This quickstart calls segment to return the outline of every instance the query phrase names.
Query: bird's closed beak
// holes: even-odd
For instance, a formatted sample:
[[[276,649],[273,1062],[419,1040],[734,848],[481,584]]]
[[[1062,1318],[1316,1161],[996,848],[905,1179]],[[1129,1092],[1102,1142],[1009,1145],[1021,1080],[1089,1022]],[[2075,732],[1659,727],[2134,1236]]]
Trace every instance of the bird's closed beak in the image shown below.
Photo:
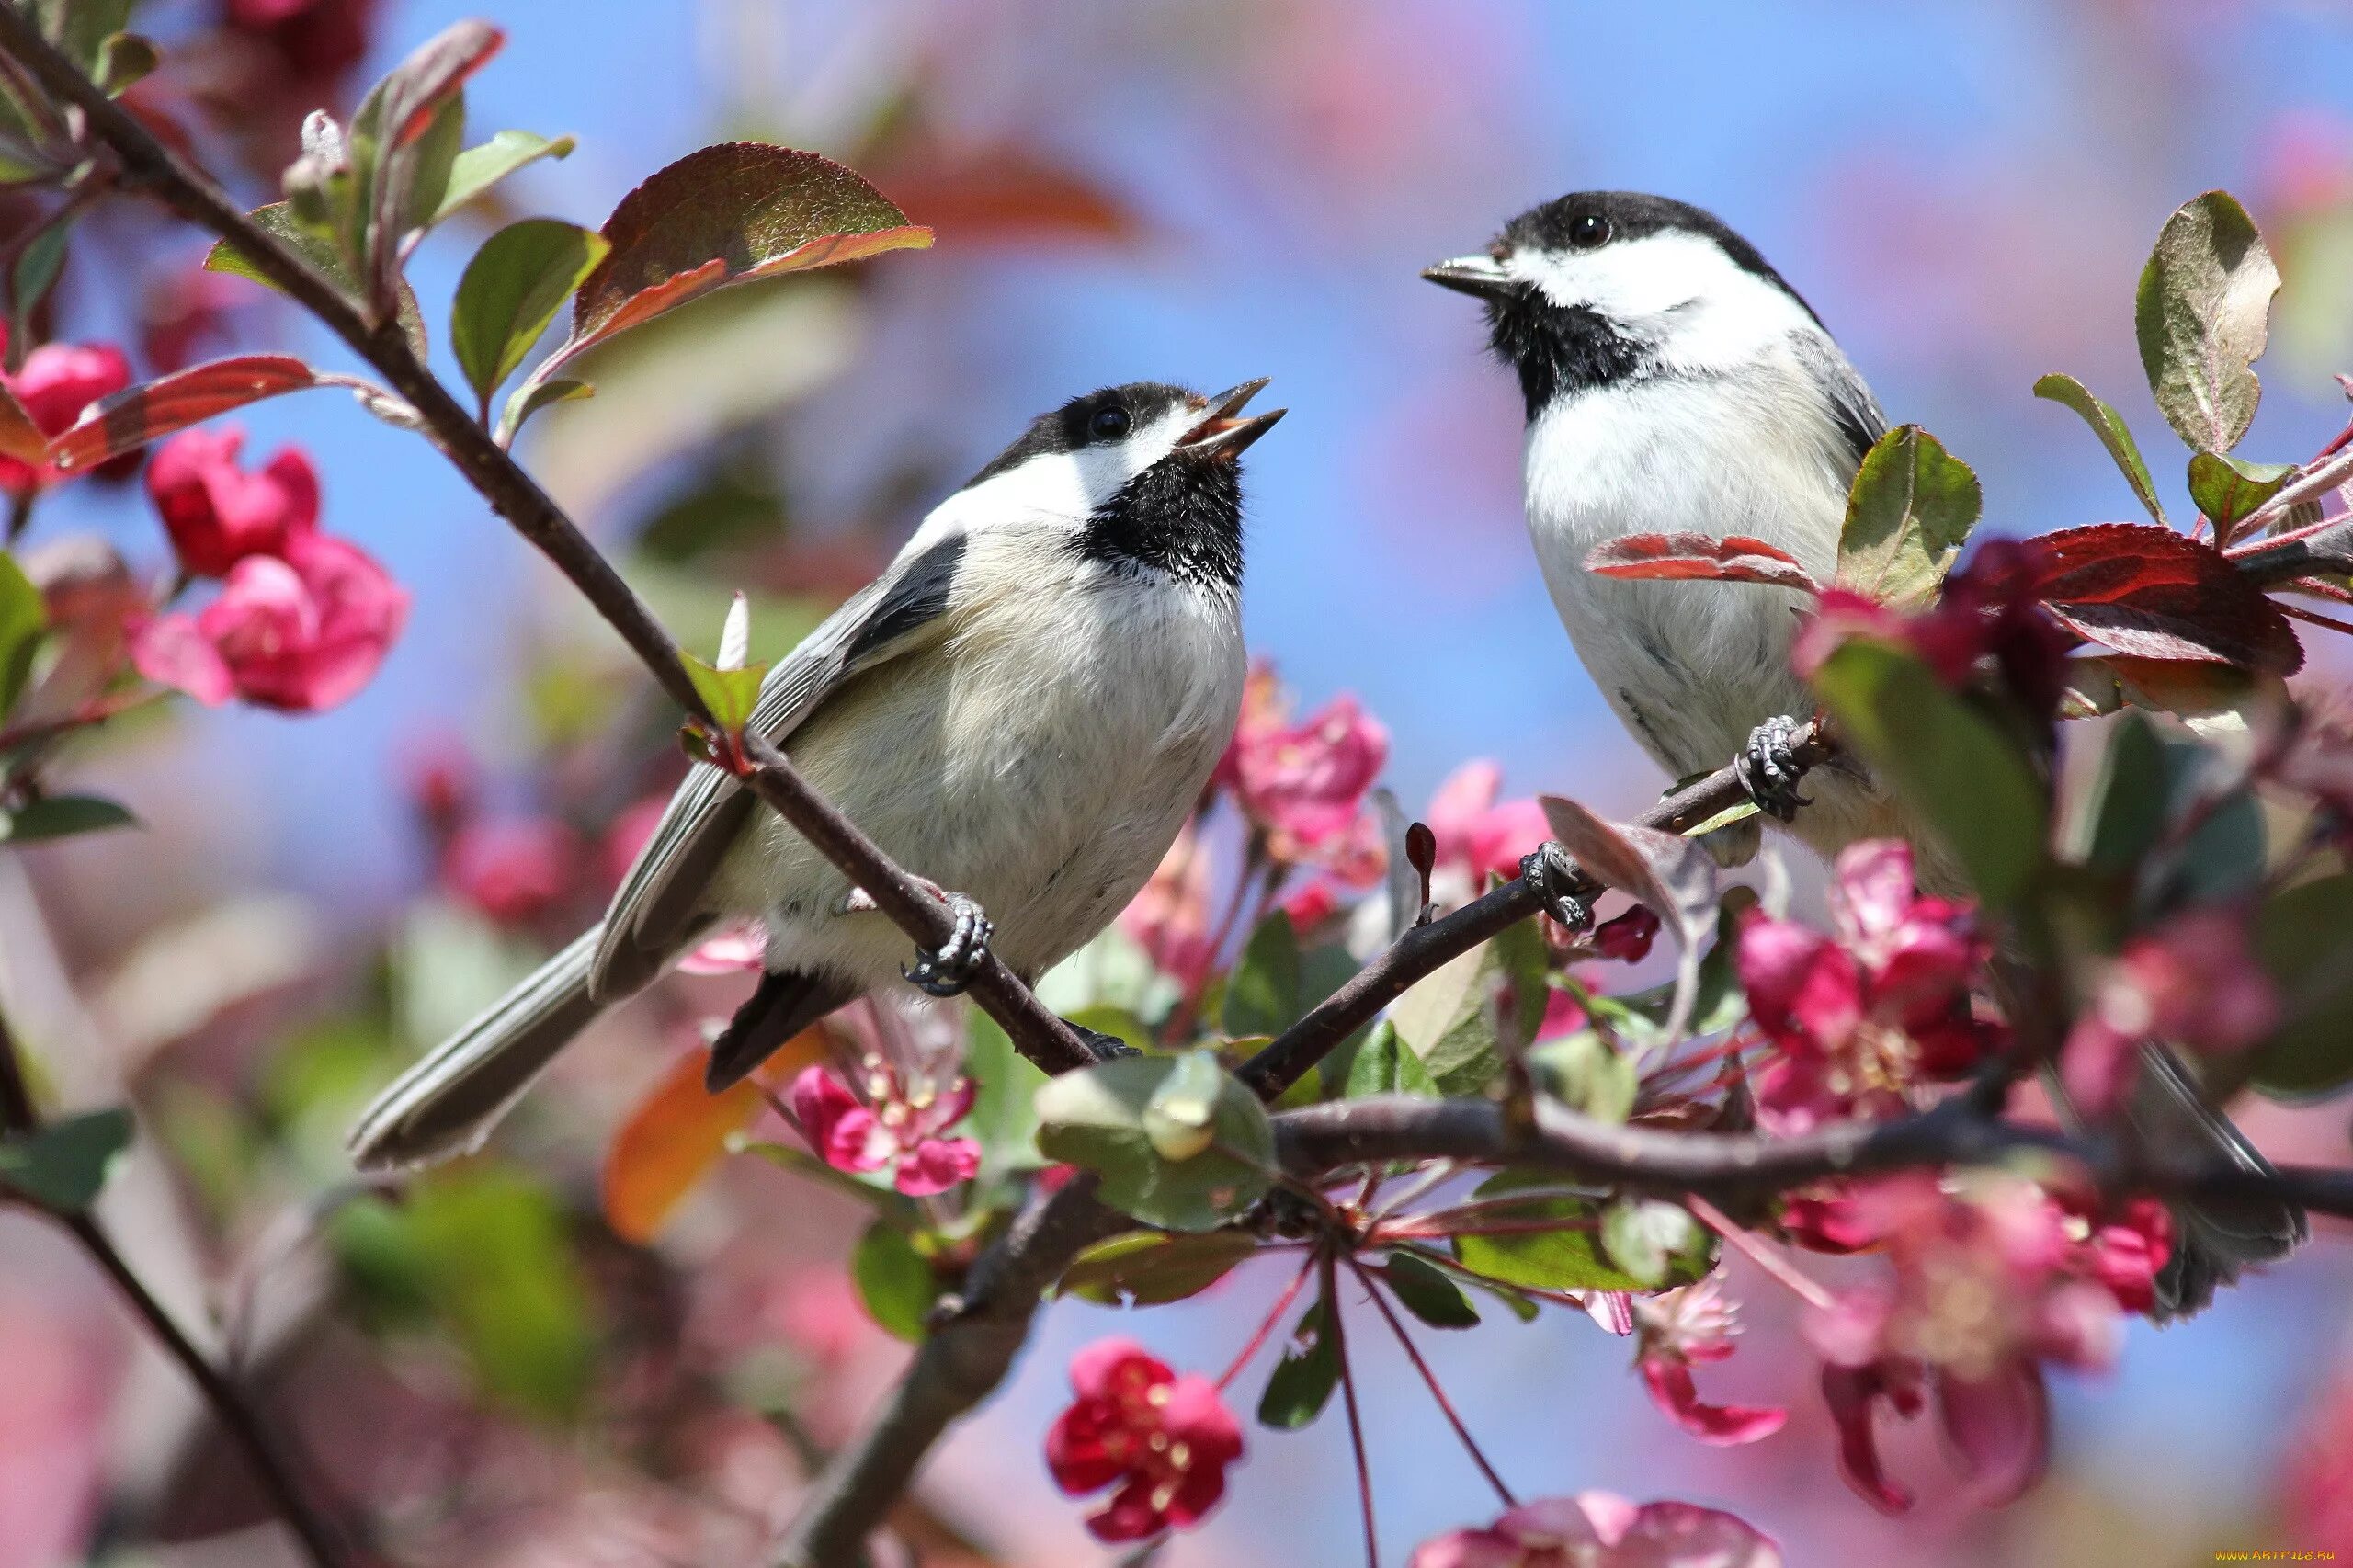
[[[1482,299],[1493,299],[1506,296],[1514,287],[1512,279],[1499,262],[1485,255],[1472,255],[1449,259],[1425,268],[1420,277],[1438,285]]]
[[[1278,422],[1288,410],[1279,409],[1244,418],[1240,412],[1268,382],[1269,378],[1257,378],[1239,384],[1211,398],[1202,419],[1177,442],[1180,450],[1233,460]]]

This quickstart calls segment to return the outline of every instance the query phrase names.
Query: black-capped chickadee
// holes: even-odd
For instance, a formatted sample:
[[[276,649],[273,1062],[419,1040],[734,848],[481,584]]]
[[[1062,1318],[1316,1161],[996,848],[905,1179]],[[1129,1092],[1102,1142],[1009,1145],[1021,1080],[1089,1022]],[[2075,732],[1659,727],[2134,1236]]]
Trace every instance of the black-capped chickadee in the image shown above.
[[[1614,580],[1586,571],[1596,547],[1630,534],[1685,530],[1754,537],[1792,554],[1820,581],[1831,581],[1848,490],[1864,454],[1887,427],[1878,403],[1815,312],[1751,244],[1711,213],[1680,201],[1632,192],[1575,192],[1515,217],[1485,252],[1438,263],[1422,276],[1485,302],[1493,350],[1517,371],[1525,403],[1524,507],[1539,562],[1560,617],[1589,673],[1631,733],[1673,778],[1740,760],[1760,804],[1825,856],[1865,835],[1913,836],[1892,801],[1851,762],[1816,770],[1809,802],[1796,813],[1788,738],[1792,720],[1813,705],[1789,660],[1797,620],[1787,591],[1757,585]],[[2301,1210],[2278,1203],[2190,1209],[2161,1291],[2168,1311],[2193,1311],[2245,1266],[2281,1256],[2306,1235]],[[2129,1111],[2144,1139],[2166,1152],[2204,1147],[2254,1169],[2268,1168],[2237,1131],[2207,1108],[2172,1053],[2153,1050]],[[1958,892],[1958,876],[1931,844],[1920,846],[1923,879]],[[1711,844],[1728,862],[1754,853],[1756,818],[1745,840]]]
[[[927,517],[885,573],[837,610],[768,675],[750,726],[782,744],[805,778],[907,869],[961,895],[958,950],[926,957],[915,974],[949,990],[994,922],[993,950],[1029,981],[1097,935],[1145,883],[1195,804],[1236,724],[1246,667],[1239,610],[1243,527],[1238,459],[1284,412],[1243,415],[1262,380],[1210,398],[1155,382],[1103,389],[1044,415]],[[701,766],[681,785],[601,922],[412,1069],[368,1110],[348,1141],[361,1170],[409,1167],[472,1150],[573,1036],[725,922],[754,916],[767,930],[766,973],[712,1051],[712,1086],[733,1084],[799,1031],[851,999],[902,984],[908,940],[817,851],[726,774]]]

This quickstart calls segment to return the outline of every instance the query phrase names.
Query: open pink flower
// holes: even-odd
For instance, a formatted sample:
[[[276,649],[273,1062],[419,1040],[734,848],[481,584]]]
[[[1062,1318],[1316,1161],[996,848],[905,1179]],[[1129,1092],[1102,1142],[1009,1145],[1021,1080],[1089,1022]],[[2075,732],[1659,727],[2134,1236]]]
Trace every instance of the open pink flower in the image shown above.
[[[1420,1545],[1407,1568],[1780,1568],[1783,1560],[1775,1542],[1733,1515],[1684,1502],[1660,1501],[1639,1506],[1608,1493],[1586,1492],[1572,1497],[1541,1499],[1512,1508],[1486,1528],[1453,1531]]]
[[[970,1080],[958,1076],[943,1094],[926,1086],[910,1093],[896,1070],[873,1055],[864,1062],[865,1103],[828,1067],[815,1064],[802,1070],[791,1085],[790,1103],[802,1131],[819,1155],[836,1169],[859,1173],[892,1168],[896,1189],[911,1197],[941,1193],[972,1177],[978,1169],[981,1150],[974,1139],[942,1136],[970,1111],[977,1091]]]
[[[1365,797],[1386,762],[1389,740],[1385,727],[1363,712],[1354,698],[1343,695],[1296,725],[1280,722],[1280,709],[1245,704],[1245,717],[1218,770],[1253,826],[1266,835],[1269,851],[1279,859],[1294,863],[1313,862],[1341,844],[1358,824]]]
[[[525,924],[544,913],[571,889],[574,873],[582,858],[576,837],[563,824],[542,816],[511,819],[475,819],[460,828],[443,852],[441,883],[453,897],[494,922],[508,925]]]
[[[1530,796],[1500,802],[1501,767],[1494,760],[1480,758],[1465,763],[1442,782],[1431,799],[1423,819],[1435,838],[1434,897],[1442,904],[1460,903],[1483,892],[1489,876],[1517,877],[1521,858],[1551,835],[1540,804]]]
[[[0,383],[14,396],[43,436],[54,437],[73,426],[88,405],[130,385],[131,368],[123,353],[111,344],[81,345],[48,344],[30,350],[21,369],[13,376],[0,374]],[[13,457],[0,456],[0,491],[14,498],[31,495],[65,477],[52,466],[29,464]],[[5,347],[6,335],[0,333],[0,347]]]
[[[1223,1497],[1226,1468],[1244,1452],[1242,1432],[1213,1383],[1197,1374],[1177,1374],[1131,1340],[1108,1337],[1077,1353],[1069,1370],[1076,1397],[1046,1435],[1046,1459],[1051,1474],[1064,1494],[1074,1496],[1117,1486],[1108,1501],[1086,1519],[1090,1532],[1107,1543],[1137,1540],[1198,1522]]]
[[[296,447],[280,448],[262,468],[248,473],[237,465],[244,432],[232,425],[216,429],[192,428],[171,438],[156,449],[146,472],[146,487],[185,570],[198,576],[222,576],[239,561],[253,555],[284,555],[290,537],[315,529],[321,499],[317,476],[307,455]]]
[[[1709,1405],[1699,1399],[1691,1368],[1727,1359],[1733,1352],[1734,1312],[1722,1296],[1717,1276],[1712,1275],[1688,1287],[1631,1300],[1631,1309],[1638,1337],[1638,1369],[1655,1404],[1687,1433],[1711,1446],[1736,1446],[1758,1440],[1782,1428],[1788,1414],[1781,1408]]]
[[[1754,1022],[1779,1051],[1756,1076],[1760,1117],[1777,1131],[1800,1133],[1822,1121],[1856,1113],[1883,1114],[1901,1108],[1904,1091],[1917,1080],[1950,1079],[1973,1066],[1990,1041],[1972,1013],[1970,986],[1992,951],[1969,905],[1915,894],[1910,848],[1899,841],[1865,841],[1849,846],[1838,858],[1832,899],[1835,937],[1756,913],[1742,925],[1735,959]]]
[[[2204,908],[2177,916],[2157,930],[2132,939],[2107,968],[2086,1011],[2071,1029],[2062,1053],[2063,1075],[2073,1098],[2095,1114],[2113,1107],[2131,1084],[2138,1045],[2161,1040],[2216,1055],[2241,1052],[2266,1039],[2278,1025],[2281,1008],[2275,986],[2250,948],[2244,918],[2231,912]]]
[[[397,637],[407,612],[408,596],[372,558],[347,541],[314,533],[296,533],[287,540],[285,556],[248,556],[232,567],[220,596],[195,616],[174,612],[153,619],[134,631],[131,653],[140,673],[215,707],[236,696],[257,705],[290,711],[316,711],[338,706],[365,687]]]

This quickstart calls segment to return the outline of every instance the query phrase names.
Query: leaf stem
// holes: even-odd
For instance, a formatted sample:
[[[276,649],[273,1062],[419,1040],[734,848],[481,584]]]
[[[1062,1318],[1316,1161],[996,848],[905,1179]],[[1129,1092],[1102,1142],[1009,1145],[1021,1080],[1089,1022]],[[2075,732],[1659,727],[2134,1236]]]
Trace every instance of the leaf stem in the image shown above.
[[[1481,1449],[1403,1324],[1362,1264],[1353,1256],[1346,1261],[1369,1295],[1439,1408],[1460,1441],[1506,1508],[1518,1506],[1518,1499]]]
[[[1368,1568],[1379,1568],[1379,1551],[1370,1474],[1355,1380],[1347,1347],[1340,1299],[1336,1289],[1336,1270],[1334,1255],[1327,1251],[1320,1260],[1320,1287],[1326,1304],[1326,1324],[1338,1366],[1357,1478]]]
[[[1266,1317],[1217,1381],[1216,1387],[1222,1392],[1231,1385],[1265,1345],[1303,1287],[1309,1276],[1317,1267],[1317,1258],[1312,1256],[1303,1262],[1291,1281],[1279,1295]]]

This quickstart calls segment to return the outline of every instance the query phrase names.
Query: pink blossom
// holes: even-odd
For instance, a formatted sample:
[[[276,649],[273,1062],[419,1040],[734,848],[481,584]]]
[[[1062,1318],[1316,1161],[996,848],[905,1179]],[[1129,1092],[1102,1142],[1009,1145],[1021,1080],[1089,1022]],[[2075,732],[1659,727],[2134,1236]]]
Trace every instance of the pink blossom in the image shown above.
[[[1188,994],[1198,986],[1217,956],[1212,948],[1210,929],[1211,863],[1189,823],[1180,833],[1148,881],[1118,917],[1118,927],[1142,949],[1156,969],[1172,977]]]
[[[2290,1449],[2283,1477],[2285,1511],[2293,1529],[2290,1538],[2301,1545],[2343,1550],[2353,1546],[2353,1372],[2342,1368],[2320,1388],[2314,1407],[2307,1414],[2302,1433]]]
[[[1430,801],[1423,819],[1436,839],[1436,867],[1457,873],[1462,885],[1441,902],[1461,902],[1483,892],[1489,876],[1517,877],[1521,858],[1551,835],[1540,804],[1531,797],[1499,802],[1502,768],[1493,760],[1482,758],[1464,763],[1442,782]]]
[[[471,821],[458,830],[445,850],[441,867],[441,883],[453,897],[497,924],[524,925],[544,913],[569,891],[582,855],[575,835],[563,824],[545,817]]]
[[[1992,951],[1968,905],[1915,894],[1910,847],[1897,841],[1864,841],[1849,846],[1838,858],[1832,900],[1835,937],[1755,913],[1741,926],[1734,960],[1749,999],[1751,1018],[1778,1052],[1756,1075],[1760,1118],[1776,1131],[1793,1133],[1853,1113],[1884,1114],[1902,1108],[1904,1092],[1918,1080],[1950,1079],[1974,1064],[1990,1041],[1972,1013],[1970,985]]]
[[[1686,1433],[1711,1446],[1735,1446],[1758,1440],[1782,1428],[1788,1415],[1782,1408],[1710,1405],[1699,1401],[1691,1368],[1727,1359],[1733,1352],[1734,1311],[1722,1297],[1718,1278],[1712,1275],[1690,1286],[1632,1301],[1631,1308],[1638,1336],[1638,1368],[1655,1404]]]
[[[1848,638],[1861,637],[1900,645],[1927,664],[1945,685],[1959,689],[1980,661],[1991,658],[2007,686],[2034,713],[2047,716],[2055,707],[2065,682],[2064,654],[2078,641],[2041,607],[2040,574],[2027,548],[2015,540],[1992,540],[1973,552],[1969,562],[1949,575],[1934,606],[1914,615],[1847,589],[1831,588],[1818,596],[1813,615],[1801,630],[1790,653],[1793,667],[1806,679]]]
[[[1069,1370],[1076,1399],[1057,1419],[1046,1437],[1046,1462],[1058,1487],[1074,1496],[1117,1486],[1108,1501],[1086,1520],[1091,1533],[1107,1543],[1144,1540],[1170,1528],[1189,1528],[1214,1507],[1225,1492],[1225,1471],[1244,1451],[1243,1434],[1214,1385],[1198,1374],[1177,1374],[1131,1340],[1111,1337],[1093,1344],[1074,1356]]]
[[[653,836],[668,806],[667,793],[643,798],[623,811],[608,830],[597,852],[605,885],[617,889]]]
[[[43,436],[55,437],[73,426],[88,405],[131,385],[130,363],[119,349],[109,344],[82,345],[47,344],[29,351],[19,372],[0,376],[0,382],[17,400]],[[66,477],[52,466],[29,464],[12,457],[0,456],[0,492],[14,497],[27,497]],[[7,342],[4,332],[0,334],[0,348]]]
[[[1586,1492],[1572,1497],[1541,1499],[1512,1508],[1486,1528],[1453,1531],[1420,1545],[1407,1568],[1780,1568],[1783,1560],[1775,1542],[1733,1515],[1688,1503],[1663,1501],[1638,1506],[1607,1492]]]
[[[289,538],[284,557],[248,556],[232,567],[220,596],[195,616],[174,612],[149,620],[133,633],[133,660],[142,674],[215,707],[235,695],[257,705],[295,712],[328,710],[356,695],[374,675],[404,621],[409,597],[369,556],[344,540],[309,532]]]
[[[2048,1398],[2040,1366],[2030,1361],[2006,1361],[1974,1381],[1906,1358],[1888,1358],[1857,1366],[1825,1365],[1821,1378],[1824,1394],[1838,1433],[1841,1474],[1859,1495],[1884,1513],[1902,1514],[1912,1506],[1913,1494],[1887,1475],[1878,1451],[1876,1414],[1882,1406],[1901,1420],[1917,1417],[1932,1392],[1949,1449],[1973,1500],[1987,1507],[2013,1502],[2040,1477],[2048,1460]]]
[[[1341,696],[1299,724],[1287,723],[1280,692],[1264,668],[1255,672],[1236,733],[1213,778],[1232,790],[1242,811],[1278,859],[1291,863],[1313,862],[1357,828],[1364,798],[1385,764],[1389,743],[1386,729],[1361,710],[1354,697]]]
[[[317,478],[308,456],[296,447],[280,448],[262,469],[247,473],[236,464],[244,432],[233,426],[186,430],[158,447],[146,471],[146,487],[185,570],[198,576],[222,576],[239,561],[252,555],[284,555],[290,537],[315,529],[321,496]]]
[[[2072,1096],[2094,1114],[2113,1108],[2131,1083],[2139,1044],[2161,1040],[2217,1055],[2241,1052],[2266,1039],[2279,1022],[2280,1006],[2274,983],[2250,949],[2244,918],[2220,909],[2201,909],[2177,916],[2152,933],[2133,938],[2106,969],[2086,1010],[2073,1027],[2063,1051],[2062,1074]]]
[[[977,1091],[970,1080],[958,1076],[944,1093],[936,1093],[927,1085],[910,1094],[897,1071],[874,1055],[864,1062],[864,1104],[831,1068],[815,1064],[802,1070],[792,1085],[790,1100],[801,1131],[818,1154],[835,1168],[858,1174],[893,1167],[896,1188],[910,1197],[938,1194],[971,1178],[978,1169],[981,1150],[973,1139],[941,1136],[970,1111]]]

